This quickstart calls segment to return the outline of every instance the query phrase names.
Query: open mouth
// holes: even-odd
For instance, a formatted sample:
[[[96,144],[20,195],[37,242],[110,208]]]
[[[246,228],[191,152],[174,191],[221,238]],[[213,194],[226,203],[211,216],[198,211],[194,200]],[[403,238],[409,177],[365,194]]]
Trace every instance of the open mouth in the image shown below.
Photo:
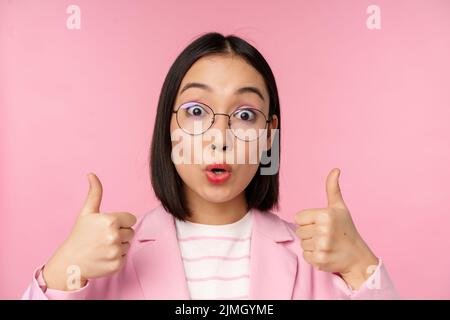
[[[215,163],[217,164],[211,164],[206,167],[206,170],[209,171],[213,172],[215,174],[222,174],[227,172],[231,172],[231,166],[227,164],[219,163]]]
[[[206,167],[206,175],[208,179],[211,183],[218,184],[226,182],[230,177],[231,175],[231,168],[229,165],[225,164],[211,164]]]
[[[215,168],[211,169],[212,172],[217,175],[220,175],[227,172],[225,169],[218,168]]]

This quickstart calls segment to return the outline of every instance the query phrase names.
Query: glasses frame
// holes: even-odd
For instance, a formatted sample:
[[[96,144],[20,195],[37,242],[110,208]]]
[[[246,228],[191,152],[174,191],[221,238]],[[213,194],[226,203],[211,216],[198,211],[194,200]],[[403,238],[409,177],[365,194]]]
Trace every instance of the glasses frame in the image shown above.
[[[181,129],[186,133],[193,136],[204,134],[207,131],[213,126],[216,120],[216,115],[223,115],[228,117],[228,127],[236,138],[242,141],[254,141],[260,138],[262,134],[261,134],[255,139],[249,140],[245,140],[238,137],[233,131],[231,127],[231,116],[232,116],[239,111],[244,110],[250,110],[258,112],[262,114],[265,120],[265,126],[263,130],[267,129],[268,123],[270,123],[273,118],[273,114],[268,117],[260,110],[256,108],[250,107],[241,109],[237,109],[230,114],[222,113],[217,113],[208,105],[204,103],[196,101],[189,101],[179,105],[176,110],[171,111],[176,114],[176,121],[180,129]],[[200,133],[191,133],[186,130],[180,125],[178,117],[178,112],[182,106],[189,103],[197,103],[206,107],[211,110],[211,112],[213,115],[211,123],[209,127]]]

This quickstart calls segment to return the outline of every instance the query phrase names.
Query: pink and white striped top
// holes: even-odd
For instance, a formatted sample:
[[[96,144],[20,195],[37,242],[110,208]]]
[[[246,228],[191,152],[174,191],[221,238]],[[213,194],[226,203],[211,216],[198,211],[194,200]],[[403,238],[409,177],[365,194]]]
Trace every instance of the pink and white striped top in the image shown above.
[[[193,223],[188,221],[184,222],[175,218],[178,242],[183,261],[188,288],[192,299],[248,299],[249,291],[250,249],[251,241],[252,213],[250,209],[240,220],[230,224],[222,225],[212,225]]]

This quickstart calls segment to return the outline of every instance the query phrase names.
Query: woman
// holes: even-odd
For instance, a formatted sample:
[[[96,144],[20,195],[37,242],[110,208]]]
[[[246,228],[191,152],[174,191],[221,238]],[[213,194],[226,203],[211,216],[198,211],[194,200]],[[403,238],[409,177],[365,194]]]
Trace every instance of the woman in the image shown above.
[[[236,36],[225,37],[218,33],[208,33],[192,42],[177,58],[168,72],[161,91],[152,142],[150,167],[152,186],[161,204],[138,218],[127,212],[100,213],[102,186],[96,175],[89,174],[90,190],[83,208],[70,235],[47,262],[36,269],[30,286],[23,295],[23,299],[358,299],[389,299],[398,297],[382,261],[374,255],[357,231],[342,197],[338,184],[339,170],[333,168],[326,181],[328,208],[302,210],[295,215],[295,223],[287,223],[269,210],[278,207],[279,170],[268,170],[261,157],[265,154],[278,169],[281,120],[279,99],[274,76],[263,56],[252,46]]]

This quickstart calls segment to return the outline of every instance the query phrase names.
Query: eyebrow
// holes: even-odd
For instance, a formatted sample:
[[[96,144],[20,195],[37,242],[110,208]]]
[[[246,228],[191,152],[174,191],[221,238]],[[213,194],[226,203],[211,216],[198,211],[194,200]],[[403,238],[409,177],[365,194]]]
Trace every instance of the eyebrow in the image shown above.
[[[201,83],[193,82],[191,82],[186,84],[180,92],[180,95],[185,91],[190,88],[198,88],[206,90],[210,92],[214,91],[211,87],[205,84]],[[257,94],[264,102],[265,100],[261,92],[258,88],[250,86],[245,86],[247,87],[242,87],[235,91],[235,94],[241,94],[246,93],[248,92]]]

